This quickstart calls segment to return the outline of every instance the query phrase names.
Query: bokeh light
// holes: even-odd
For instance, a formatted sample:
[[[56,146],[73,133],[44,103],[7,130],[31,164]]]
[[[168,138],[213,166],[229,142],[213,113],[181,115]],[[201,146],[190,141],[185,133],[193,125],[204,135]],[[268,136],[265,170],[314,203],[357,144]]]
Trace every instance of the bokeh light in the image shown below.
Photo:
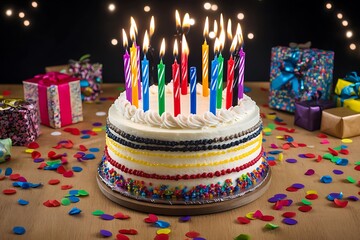
[[[217,11],[218,9],[218,5],[217,4],[213,4],[212,6],[211,4],[211,10],[213,11]]]
[[[113,12],[114,11],[116,7],[115,8],[115,4],[112,4],[112,3],[108,5],[108,8],[110,12]]]
[[[191,26],[195,25],[195,19],[194,18],[190,18],[189,21],[189,22]]]
[[[247,35],[248,39],[253,39],[255,37],[253,33],[248,33]]]
[[[211,3],[207,2],[205,3],[204,4],[204,9],[206,10],[210,10],[212,6],[211,7]]]
[[[35,1],[34,0],[31,4],[33,8],[37,8],[38,7],[38,3]]]
[[[214,31],[210,31],[209,33],[209,37],[210,39],[214,39],[216,36],[215,32]]]
[[[347,38],[351,38],[353,36],[353,32],[350,30],[346,32],[346,36]]]
[[[111,40],[111,44],[115,46],[118,44],[118,40],[114,38],[114,39]]]
[[[348,21],[347,20],[343,20],[342,23],[342,25],[346,27],[347,25],[348,27]]]
[[[150,6],[146,5],[145,7],[144,5],[144,10],[145,12],[149,12],[151,10]]]
[[[350,50],[355,50],[356,49],[356,45],[353,43],[352,42],[349,46]]]
[[[19,18],[24,18],[25,17],[25,13],[23,12],[19,12]]]
[[[330,3],[326,3],[325,7],[329,10],[332,9],[332,4]]]
[[[5,12],[7,16],[12,16],[12,12],[13,13],[11,9],[7,9],[9,10],[5,10],[7,11]]]
[[[27,26],[26,27],[30,25],[30,21],[28,20],[24,20],[23,24],[25,25],[23,26]]]
[[[338,19],[342,19],[343,18],[343,14],[342,13],[338,13],[337,16]]]
[[[238,13],[237,16],[237,17],[239,20],[243,20],[245,17],[246,16],[242,13]]]

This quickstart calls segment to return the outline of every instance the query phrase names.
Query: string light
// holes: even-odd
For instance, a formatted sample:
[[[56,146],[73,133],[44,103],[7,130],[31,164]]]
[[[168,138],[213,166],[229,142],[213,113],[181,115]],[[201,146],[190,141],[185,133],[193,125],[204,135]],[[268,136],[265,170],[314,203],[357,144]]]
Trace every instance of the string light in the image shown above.
[[[348,21],[344,20],[343,19],[342,24],[344,27],[348,26]]]
[[[252,33],[248,33],[247,35],[248,39],[253,39],[254,38],[254,34]]]
[[[111,42],[112,45],[116,46],[118,44],[118,40],[116,39],[112,39]]]
[[[9,10],[5,10],[7,11],[5,12],[7,16],[12,16],[12,12],[13,13],[11,9],[7,9]]]
[[[327,3],[325,6],[328,10],[332,9],[332,4],[331,3]]]
[[[212,6],[211,3],[207,2],[205,3],[204,4],[204,9],[206,10],[210,10]]]
[[[33,8],[37,8],[38,7],[38,3],[35,1],[34,0],[31,4]]]
[[[243,20],[245,17],[246,16],[242,13],[238,13],[237,16],[237,17],[239,20]]]
[[[353,43],[352,42],[349,46],[349,47],[351,50],[355,50],[356,49],[356,45]]]
[[[144,10],[145,12],[149,12],[151,10],[150,6],[144,6]]]
[[[338,19],[342,19],[343,18],[343,14],[342,13],[338,13],[337,16]]]
[[[108,5],[108,8],[110,12],[113,12],[115,9],[115,4],[112,3]]]
[[[189,22],[191,26],[195,25],[195,19],[191,18],[190,18]]]
[[[349,31],[346,32],[346,36],[347,38],[351,38],[353,36],[353,32],[349,30]]]
[[[25,13],[23,12],[19,12],[19,18],[24,18],[25,17]]]
[[[24,23],[24,26],[28,27],[30,25],[30,21],[28,20],[24,20],[23,25]]]
[[[211,6],[211,10],[213,11],[217,11],[218,9],[218,5],[214,4],[212,5]]]

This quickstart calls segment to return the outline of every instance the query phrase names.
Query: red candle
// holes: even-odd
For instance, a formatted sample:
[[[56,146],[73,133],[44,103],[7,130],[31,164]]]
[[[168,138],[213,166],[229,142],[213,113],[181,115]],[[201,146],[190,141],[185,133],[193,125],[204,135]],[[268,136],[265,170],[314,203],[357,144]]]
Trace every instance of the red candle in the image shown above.
[[[180,73],[179,64],[177,63],[178,47],[177,40],[175,40],[174,45],[174,62],[172,66],[172,71],[173,85],[173,89],[174,109],[174,116],[176,117],[181,112],[180,103]]]
[[[233,90],[234,72],[234,61],[232,55],[232,54],[235,50],[237,43],[237,39],[238,38],[234,37],[230,49],[230,57],[227,63],[227,77],[226,96],[226,109],[228,109],[232,106],[233,94]]]
[[[181,63],[181,94],[185,95],[187,94],[188,82],[188,57],[189,51],[185,36],[184,34],[182,37],[182,44]]]

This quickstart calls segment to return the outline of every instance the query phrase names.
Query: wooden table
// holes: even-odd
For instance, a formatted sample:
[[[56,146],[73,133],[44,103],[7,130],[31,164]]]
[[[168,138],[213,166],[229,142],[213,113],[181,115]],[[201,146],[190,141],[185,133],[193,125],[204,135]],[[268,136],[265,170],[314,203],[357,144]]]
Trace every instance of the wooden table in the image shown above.
[[[266,151],[271,151],[270,144],[282,145],[284,141],[276,136],[291,135],[297,143],[306,143],[308,147],[294,148],[283,151],[284,159],[272,167],[272,182],[267,192],[257,200],[249,204],[230,211],[208,215],[192,216],[189,222],[180,222],[179,217],[167,216],[159,216],[159,219],[170,223],[170,239],[180,240],[188,238],[184,235],[190,231],[199,232],[201,237],[209,240],[232,239],[241,234],[247,234],[253,239],[347,239],[360,239],[360,201],[350,201],[345,208],[336,207],[334,203],[326,199],[327,195],[333,192],[342,192],[345,198],[352,195],[359,197],[360,188],[357,182],[360,178],[360,172],[355,170],[355,162],[360,160],[360,137],[352,138],[353,143],[347,144],[350,154],[342,157],[349,159],[349,166],[339,166],[327,160],[318,161],[301,158],[297,154],[312,153],[322,155],[328,152],[328,147],[336,147],[342,144],[340,139],[328,137],[329,144],[320,144],[321,139],[316,136],[320,131],[310,132],[295,126],[296,131],[290,134],[283,131],[273,130],[271,135],[265,137],[264,147]],[[37,150],[46,158],[49,151],[53,150],[57,153],[67,153],[68,157],[67,169],[77,166],[83,167],[83,171],[75,173],[73,177],[67,178],[54,171],[37,169],[40,163],[34,163],[30,154],[25,152],[26,147],[12,147],[12,161],[0,165],[3,175],[6,168],[11,167],[14,173],[18,173],[32,183],[42,183],[43,187],[27,189],[15,188],[18,193],[11,195],[3,195],[2,190],[13,187],[10,179],[6,178],[0,182],[0,239],[97,239],[102,238],[99,232],[102,228],[111,231],[114,235],[109,239],[114,239],[119,229],[137,229],[138,235],[128,237],[132,239],[154,239],[158,228],[144,222],[147,213],[138,212],[124,208],[111,201],[101,193],[96,182],[97,168],[102,156],[105,142],[105,132],[101,131],[95,136],[85,139],[57,129],[41,126],[41,135],[36,141],[41,146]],[[286,123],[288,128],[293,128],[293,115],[266,108],[268,83],[246,83],[252,90],[248,94],[257,102],[264,114],[274,113]],[[93,122],[100,122],[105,125],[106,116],[97,116],[96,112],[106,112],[114,100],[110,99],[97,104],[84,104],[84,122],[68,126],[82,130],[93,130]],[[61,200],[70,190],[61,190],[61,185],[73,185],[73,189],[82,189],[88,192],[89,196],[81,197],[79,202],[52,208],[46,207],[42,204],[48,200]],[[278,225],[277,229],[270,230],[265,228],[267,222],[257,219],[246,225],[237,223],[237,217],[244,217],[247,213],[259,210],[264,214],[276,217],[271,223]],[[79,162],[73,156],[79,149],[79,145],[100,149],[94,160]],[[293,201],[292,205],[276,211],[268,199],[278,193],[283,193]],[[319,198],[311,201],[313,209],[309,212],[300,212],[298,209],[308,190],[316,190]],[[103,220],[91,213],[96,210],[101,210],[108,214],[122,213],[131,216],[126,220],[113,219],[109,221]],[[120,85],[104,83],[102,97],[118,97]],[[10,90],[10,97],[23,97],[22,85],[0,85],[0,94],[5,90]],[[282,214],[288,211],[296,212],[297,225],[287,225],[282,222]],[[54,149],[58,142],[63,140],[71,140],[74,144],[73,149]],[[13,226],[23,226],[26,230],[25,235],[19,236],[12,233]],[[295,183],[302,183],[305,187],[295,192],[289,192],[285,189]],[[324,175],[331,175],[334,182],[327,184],[321,183],[320,178]],[[73,206],[82,210],[77,216],[67,214]],[[48,185],[49,179],[60,179],[59,185]],[[315,174],[309,177],[303,174],[309,169],[315,169]],[[25,206],[18,205],[18,199],[28,200],[29,204]],[[298,162],[291,164],[284,160],[290,158],[296,158]],[[333,169],[343,170],[343,175],[334,175]],[[275,121],[264,118],[264,127]],[[51,136],[53,131],[61,131],[61,136]],[[355,179],[356,183],[350,183],[347,179],[348,175]]]

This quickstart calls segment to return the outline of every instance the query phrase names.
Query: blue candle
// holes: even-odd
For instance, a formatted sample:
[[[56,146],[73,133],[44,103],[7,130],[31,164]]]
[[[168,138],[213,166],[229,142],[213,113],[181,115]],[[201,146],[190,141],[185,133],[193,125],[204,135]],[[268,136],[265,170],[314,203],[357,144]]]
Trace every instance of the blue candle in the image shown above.
[[[148,111],[149,109],[149,62],[146,57],[146,55],[144,55],[144,57],[142,61],[141,60],[142,76],[142,84],[143,102],[143,108],[144,112]]]
[[[212,112],[215,116],[216,114],[216,102],[217,88],[218,70],[218,63],[216,55],[214,59],[211,63],[211,75],[210,94],[210,112]]]
[[[190,109],[190,113],[192,114],[196,114],[196,86],[197,78],[196,71],[196,67],[191,67],[190,70],[190,104],[191,102]]]

